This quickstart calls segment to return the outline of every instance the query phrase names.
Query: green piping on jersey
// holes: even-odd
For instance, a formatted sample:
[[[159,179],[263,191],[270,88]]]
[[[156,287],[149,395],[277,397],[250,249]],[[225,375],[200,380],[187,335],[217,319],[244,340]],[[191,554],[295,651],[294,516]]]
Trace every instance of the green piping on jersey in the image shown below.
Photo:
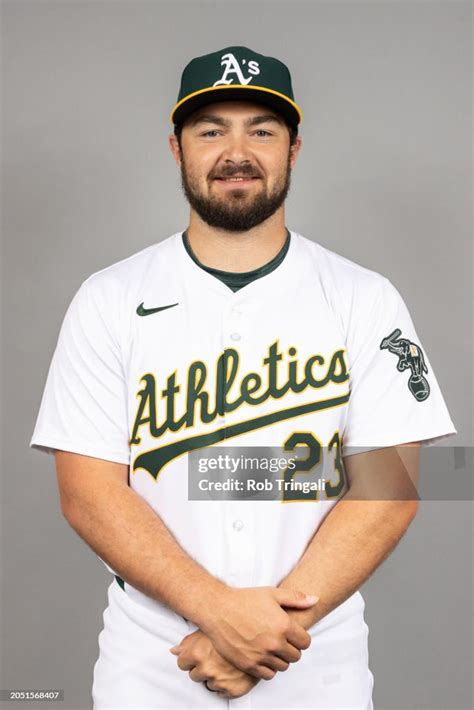
[[[285,257],[289,249],[291,237],[290,231],[286,228],[287,235],[285,243],[278,253],[272,260],[261,266],[249,272],[231,272],[225,271],[204,265],[197,257],[194,253],[189,242],[189,238],[186,229],[182,234],[182,240],[186,250],[195,263],[203,269],[220,280],[234,292],[245,286],[253,281],[270,273],[279,266]]]

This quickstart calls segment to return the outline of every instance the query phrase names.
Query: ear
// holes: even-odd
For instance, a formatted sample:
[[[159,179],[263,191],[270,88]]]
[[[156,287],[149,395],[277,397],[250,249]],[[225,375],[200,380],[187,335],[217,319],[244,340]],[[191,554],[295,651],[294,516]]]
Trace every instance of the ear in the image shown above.
[[[290,163],[292,168],[293,168],[301,148],[302,140],[300,136],[297,136],[294,143],[290,148]]]
[[[168,141],[170,149],[177,164],[179,167],[181,164],[181,152],[178,141],[176,135],[173,133],[169,135]]]

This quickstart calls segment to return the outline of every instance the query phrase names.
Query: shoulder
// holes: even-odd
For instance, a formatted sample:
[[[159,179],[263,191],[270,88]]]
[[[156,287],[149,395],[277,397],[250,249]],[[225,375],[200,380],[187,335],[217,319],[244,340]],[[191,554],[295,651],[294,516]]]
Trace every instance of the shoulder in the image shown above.
[[[397,301],[400,297],[398,290],[387,276],[346,257],[302,235],[298,235],[301,245],[302,263],[306,262],[310,263],[310,278],[314,278],[320,286],[323,297],[338,319],[346,332],[352,324],[358,321],[367,319],[377,309],[382,308],[388,303]]]
[[[318,277],[327,281],[337,281],[340,286],[345,286],[349,289],[356,288],[376,289],[388,282],[388,278],[380,273],[327,248],[321,244],[299,234],[303,258],[310,260],[314,269],[318,272]]]
[[[90,293],[99,296],[103,293],[126,293],[139,285],[150,269],[163,267],[168,262],[174,248],[176,233],[162,240],[146,247],[106,267],[94,272],[82,282],[81,287]]]
[[[123,338],[125,342],[129,331],[131,315],[135,310],[140,289],[149,274],[154,279],[159,279],[169,266],[170,258],[174,253],[175,238],[179,232],[94,272],[79,284],[66,311],[64,330],[71,323],[79,324],[88,329],[106,330],[116,334],[117,339]]]

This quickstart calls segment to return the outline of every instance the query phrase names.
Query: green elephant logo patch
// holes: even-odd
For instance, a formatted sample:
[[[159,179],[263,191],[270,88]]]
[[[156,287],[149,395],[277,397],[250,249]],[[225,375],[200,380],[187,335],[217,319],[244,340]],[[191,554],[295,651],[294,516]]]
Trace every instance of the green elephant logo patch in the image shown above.
[[[387,349],[392,353],[397,355],[399,359],[397,365],[397,369],[401,372],[408,368],[412,371],[407,383],[410,391],[418,402],[426,400],[430,393],[430,388],[427,380],[422,374],[428,372],[423,353],[420,346],[405,338],[400,338],[401,330],[397,328],[389,335],[383,339],[380,345],[380,349]]]

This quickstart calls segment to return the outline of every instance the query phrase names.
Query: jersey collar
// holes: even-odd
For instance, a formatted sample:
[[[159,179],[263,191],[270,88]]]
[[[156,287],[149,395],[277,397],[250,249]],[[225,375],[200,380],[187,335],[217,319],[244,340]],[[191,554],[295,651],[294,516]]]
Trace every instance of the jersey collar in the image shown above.
[[[264,292],[268,293],[276,289],[280,291],[292,285],[297,277],[298,254],[300,249],[300,235],[290,229],[290,243],[285,257],[281,263],[269,273],[258,278],[234,292],[222,281],[198,265],[188,253],[183,243],[181,230],[173,236],[176,257],[185,285],[190,285],[201,291],[205,289],[219,295],[229,301],[239,301],[251,296]]]

